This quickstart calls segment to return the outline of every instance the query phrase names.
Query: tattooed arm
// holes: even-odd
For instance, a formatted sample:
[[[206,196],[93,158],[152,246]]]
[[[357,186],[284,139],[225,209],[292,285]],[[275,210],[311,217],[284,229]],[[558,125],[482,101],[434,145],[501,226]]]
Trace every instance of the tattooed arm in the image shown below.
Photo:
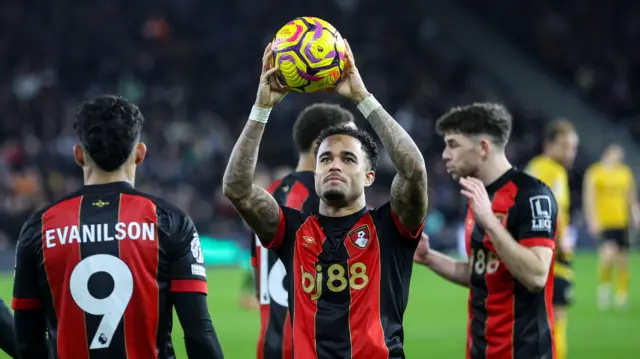
[[[360,109],[368,114],[367,119],[381,140],[398,172],[393,181],[391,192],[391,205],[401,224],[410,231],[418,230],[422,226],[427,210],[428,199],[427,194],[427,174],[425,162],[417,146],[409,135],[378,103],[373,99],[367,90],[363,82],[355,63],[354,57],[349,45],[345,40],[347,62],[341,83],[336,87],[334,91],[351,100],[360,107],[369,100],[374,100],[370,105],[375,108],[372,112]]]
[[[279,216],[280,207],[274,198],[264,189],[253,184],[253,180],[261,138],[266,124],[248,120],[241,135],[234,147],[223,177],[223,193],[228,198],[245,221],[265,244],[272,240],[275,236],[279,221]]]
[[[253,184],[254,174],[261,140],[270,110],[276,104],[285,96],[287,89],[278,85],[273,76],[278,67],[271,67],[272,49],[268,43],[263,56],[263,66],[255,104],[251,116],[257,117],[248,121],[234,147],[223,177],[223,193],[228,198],[245,221],[257,235],[265,247],[275,238],[280,218],[280,207],[274,198],[265,190]]]
[[[410,230],[418,229],[422,224],[426,215],[428,202],[427,189],[427,174],[425,162],[419,149],[407,132],[380,106],[366,118],[380,138],[398,172],[394,178],[392,184],[390,198],[392,209],[404,227]]]

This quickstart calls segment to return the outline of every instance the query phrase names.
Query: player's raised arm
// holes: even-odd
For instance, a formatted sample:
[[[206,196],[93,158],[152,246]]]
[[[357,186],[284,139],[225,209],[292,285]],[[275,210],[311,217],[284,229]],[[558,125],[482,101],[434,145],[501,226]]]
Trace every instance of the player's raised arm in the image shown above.
[[[420,231],[427,212],[427,172],[425,162],[419,149],[408,133],[395,120],[377,101],[367,90],[357,70],[352,52],[347,42],[347,62],[344,76],[336,91],[354,102],[380,138],[398,172],[393,181],[390,196],[391,205],[401,224],[411,232]]]
[[[45,359],[49,357],[46,342],[46,328],[45,315],[42,301],[39,295],[38,284],[38,274],[37,270],[38,260],[35,246],[41,241],[40,234],[41,225],[40,218],[37,213],[24,224],[20,235],[16,251],[16,263],[12,306],[14,310],[17,348],[19,358]]]
[[[223,193],[228,198],[245,221],[258,236],[265,245],[271,242],[275,237],[280,219],[280,207],[274,198],[265,190],[253,184],[254,173],[257,161],[260,143],[270,111],[286,94],[286,89],[278,85],[274,77],[277,67],[271,67],[272,50],[270,43],[265,50],[263,58],[263,66],[256,101],[248,120],[241,134],[234,147],[223,177]]]

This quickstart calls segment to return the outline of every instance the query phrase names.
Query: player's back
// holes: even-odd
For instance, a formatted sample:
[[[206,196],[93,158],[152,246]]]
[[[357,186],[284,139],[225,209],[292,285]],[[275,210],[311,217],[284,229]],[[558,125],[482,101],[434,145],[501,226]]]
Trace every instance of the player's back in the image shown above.
[[[261,328],[257,352],[257,359],[286,358],[291,358],[292,333],[288,309],[288,292],[285,267],[274,252],[263,247],[257,237],[252,233],[252,262],[256,268],[257,291],[261,310]],[[314,173],[310,171],[294,172],[272,183],[267,189],[280,205],[300,210],[309,213],[317,213],[319,208],[319,200],[314,187]]]
[[[20,241],[27,241],[20,246],[33,253],[34,287],[16,283],[16,295],[18,301],[41,300],[49,330],[49,339],[56,352],[55,358],[92,359],[140,359],[173,357],[169,352],[173,304],[168,292],[197,292],[206,294],[207,290],[203,260],[197,233],[189,217],[174,206],[162,200],[136,191],[127,183],[119,182],[85,187],[79,191],[37,213],[24,226]],[[17,268],[28,268],[26,263]]]
[[[595,190],[594,197],[597,211],[597,215],[601,226],[604,230],[611,229],[624,229],[628,226],[629,216],[629,211],[628,192],[631,185],[633,185],[633,176],[629,167],[623,164],[612,166],[605,166],[599,163],[590,166],[585,173],[586,181],[592,183],[591,187]]]

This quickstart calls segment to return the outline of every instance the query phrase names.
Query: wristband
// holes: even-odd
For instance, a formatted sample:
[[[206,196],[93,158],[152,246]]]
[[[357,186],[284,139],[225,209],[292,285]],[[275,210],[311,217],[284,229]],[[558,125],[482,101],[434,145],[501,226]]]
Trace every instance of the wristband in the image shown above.
[[[266,124],[271,111],[271,108],[261,108],[254,105],[251,111],[248,119],[257,122]]]
[[[381,106],[381,105],[372,94],[370,94],[356,106],[361,113],[366,118],[375,110],[383,106]]]

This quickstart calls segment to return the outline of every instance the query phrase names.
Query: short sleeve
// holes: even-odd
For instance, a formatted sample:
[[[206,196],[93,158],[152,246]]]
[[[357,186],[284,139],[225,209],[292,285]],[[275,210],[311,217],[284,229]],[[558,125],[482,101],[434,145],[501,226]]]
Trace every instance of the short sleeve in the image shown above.
[[[266,248],[277,251],[282,247],[288,247],[294,243],[295,239],[295,234],[303,223],[307,216],[302,212],[295,209],[284,206],[280,206],[279,222],[276,233],[273,239],[267,243],[261,238],[260,239],[262,243]]]
[[[12,308],[15,310],[22,310],[37,309],[42,307],[42,301],[39,294],[38,285],[38,258],[36,246],[40,243],[41,229],[41,218],[34,216],[25,223],[21,231],[17,245],[16,251],[13,294]]]
[[[172,243],[174,243],[174,248],[171,259],[170,292],[193,292],[207,294],[206,272],[205,268],[204,257],[197,231],[191,219],[184,214],[172,236]]]
[[[516,221],[514,231],[519,243],[526,247],[543,246],[555,249],[555,242],[557,227],[558,208],[556,200],[551,190],[546,186],[539,185],[534,188],[524,192],[516,198]]]
[[[395,226],[399,232],[402,237],[415,240],[415,239],[419,239],[423,231],[424,226],[426,218],[427,217],[423,218],[421,223],[418,228],[412,230],[405,227],[401,222],[399,218],[389,203],[390,214]]]

